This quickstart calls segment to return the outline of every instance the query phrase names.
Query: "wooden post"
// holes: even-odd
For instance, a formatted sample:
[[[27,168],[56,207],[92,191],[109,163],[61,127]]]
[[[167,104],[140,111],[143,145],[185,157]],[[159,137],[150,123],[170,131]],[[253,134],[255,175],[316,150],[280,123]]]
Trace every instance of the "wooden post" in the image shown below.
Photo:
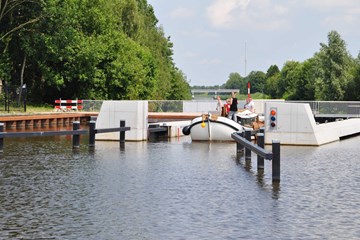
[[[258,133],[257,136],[257,140],[258,146],[264,149],[264,134],[262,133]],[[257,168],[260,169],[264,169],[264,158],[259,155],[257,155]]]
[[[73,137],[73,148],[79,148],[80,146],[80,135],[78,134],[74,134]],[[75,130],[79,130],[80,126],[80,122],[78,121],[74,121],[73,124],[73,128],[74,132]]]
[[[251,149],[245,147],[245,160],[251,160]],[[251,130],[246,130],[245,132],[245,136],[246,140],[250,142],[251,140]]]
[[[94,121],[90,121],[89,124],[89,147],[94,147],[95,145],[95,128],[96,122]]]
[[[4,142],[4,138],[2,136],[0,139],[0,153],[3,153]],[[4,123],[0,123],[0,131],[1,133],[4,132]]]
[[[273,140],[272,143],[272,151],[273,155],[272,164],[272,179],[273,183],[275,181],[280,182],[280,141],[278,140]]]

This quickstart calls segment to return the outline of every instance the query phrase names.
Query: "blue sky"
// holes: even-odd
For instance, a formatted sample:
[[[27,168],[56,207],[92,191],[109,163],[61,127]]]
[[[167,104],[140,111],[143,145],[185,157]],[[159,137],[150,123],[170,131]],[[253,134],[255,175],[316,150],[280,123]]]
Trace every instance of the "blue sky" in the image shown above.
[[[242,76],[246,76],[251,71],[266,71],[271,65],[276,64],[280,69],[287,60],[303,61],[312,57],[320,48],[320,43],[327,43],[329,31],[336,30],[347,44],[347,49],[354,58],[358,56],[360,49],[360,0],[354,0],[176,0],[148,0],[148,3],[154,7],[155,14],[164,30],[166,36],[170,36],[174,46],[174,61],[177,67],[183,71],[191,85],[221,85],[227,81],[230,73],[237,72]]]

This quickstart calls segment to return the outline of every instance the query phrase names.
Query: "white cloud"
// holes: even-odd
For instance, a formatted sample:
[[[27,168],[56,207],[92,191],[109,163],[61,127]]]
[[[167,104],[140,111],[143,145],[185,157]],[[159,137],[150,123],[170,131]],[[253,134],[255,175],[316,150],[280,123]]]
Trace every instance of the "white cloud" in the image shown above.
[[[223,27],[233,23],[235,17],[234,15],[234,11],[237,10],[245,10],[248,5],[250,1],[251,0],[215,0],[207,9],[207,14],[212,24],[217,27]]]
[[[297,3],[298,4],[304,4],[307,6],[314,7],[321,10],[325,10],[331,8],[343,8],[359,7],[360,3],[358,0],[298,0]]]
[[[173,18],[179,18],[184,19],[193,18],[191,17],[195,16],[195,12],[192,9],[180,7],[178,8],[177,8],[170,13],[170,16]]]
[[[220,28],[231,29],[243,27],[250,29],[259,29],[272,30],[287,27],[288,24],[285,18],[289,12],[287,6],[276,4],[271,0],[225,0],[215,0],[207,9],[207,16],[211,24],[215,27]]]
[[[347,0],[341,1],[331,0],[325,1],[313,0],[315,1],[306,0],[303,4],[308,8],[310,8],[319,13],[316,15],[320,16],[322,25],[329,29],[340,30],[346,32],[352,29],[360,24],[360,1],[356,0]]]

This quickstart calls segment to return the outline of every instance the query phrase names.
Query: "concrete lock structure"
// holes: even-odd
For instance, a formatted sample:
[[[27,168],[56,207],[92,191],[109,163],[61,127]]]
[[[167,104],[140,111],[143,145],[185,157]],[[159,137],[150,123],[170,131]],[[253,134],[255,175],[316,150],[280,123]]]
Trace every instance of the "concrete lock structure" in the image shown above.
[[[181,121],[159,122],[154,127],[158,128],[150,128],[152,127],[149,123],[148,101],[126,101],[123,100],[119,101],[103,101],[96,123],[96,128],[100,129],[105,128],[111,128],[118,127],[120,120],[125,120],[127,125],[132,129],[126,133],[126,141],[145,141],[149,139],[150,135],[153,131],[161,130],[166,128],[168,132],[166,134],[167,137],[178,137],[183,135],[182,128],[190,123],[190,121]],[[119,132],[112,132],[110,133],[98,133],[96,136],[96,140],[110,140],[119,141]]]
[[[285,102],[282,100],[261,100],[255,102],[255,107],[257,112],[264,115],[265,119],[265,144],[271,144],[275,138],[285,145],[301,145],[318,146],[335,141],[345,137],[360,133],[360,118],[352,118],[344,120],[320,124],[316,123],[313,112],[308,103],[299,103]],[[104,101],[100,110],[96,123],[96,129],[119,127],[119,120],[125,120],[127,124],[132,129],[126,135],[126,141],[144,141],[148,140],[151,133],[167,130],[167,137],[177,137],[182,136],[182,128],[190,123],[190,121],[180,121],[158,122],[153,127],[149,121],[151,114],[161,114],[159,113],[148,113],[148,101]],[[201,114],[202,111],[216,108],[216,101],[207,102],[187,101],[183,101],[183,112],[175,114],[179,117],[195,113],[193,118]],[[96,135],[96,140],[119,140],[119,132],[113,132],[109,133],[100,133]],[[161,113],[165,119],[170,118],[175,113]]]
[[[360,133],[360,118],[354,118],[338,121],[321,124],[316,123],[311,109],[308,103],[296,103],[274,102],[269,101],[265,103],[265,144],[271,144],[273,139],[280,139],[281,144],[290,145],[310,145],[317,146],[340,140],[340,138]]]
[[[131,129],[126,135],[126,141],[142,141],[147,140],[148,120],[147,121],[148,107],[148,101],[103,101],[96,123],[96,128],[114,128],[119,126],[119,120],[125,120],[127,124]],[[120,136],[119,137],[120,132],[111,132],[109,133],[100,133],[96,135],[96,140],[109,140],[118,141]]]

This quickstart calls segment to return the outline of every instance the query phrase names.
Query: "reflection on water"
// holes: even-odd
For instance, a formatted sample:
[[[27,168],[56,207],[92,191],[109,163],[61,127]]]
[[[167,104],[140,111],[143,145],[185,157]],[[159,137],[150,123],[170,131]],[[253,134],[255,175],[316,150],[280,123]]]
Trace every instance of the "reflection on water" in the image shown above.
[[[210,143],[192,142],[188,137],[164,142],[126,142],[125,147],[116,142],[96,142],[95,150],[87,148],[87,137],[82,137],[81,147],[73,152],[71,137],[55,137],[6,139],[3,153],[0,162],[0,239],[209,239],[360,239],[360,190],[358,137],[318,147],[281,147],[281,183],[271,183],[271,162],[265,160],[265,170],[257,170],[257,157],[253,154],[251,162],[237,156],[235,143]]]

